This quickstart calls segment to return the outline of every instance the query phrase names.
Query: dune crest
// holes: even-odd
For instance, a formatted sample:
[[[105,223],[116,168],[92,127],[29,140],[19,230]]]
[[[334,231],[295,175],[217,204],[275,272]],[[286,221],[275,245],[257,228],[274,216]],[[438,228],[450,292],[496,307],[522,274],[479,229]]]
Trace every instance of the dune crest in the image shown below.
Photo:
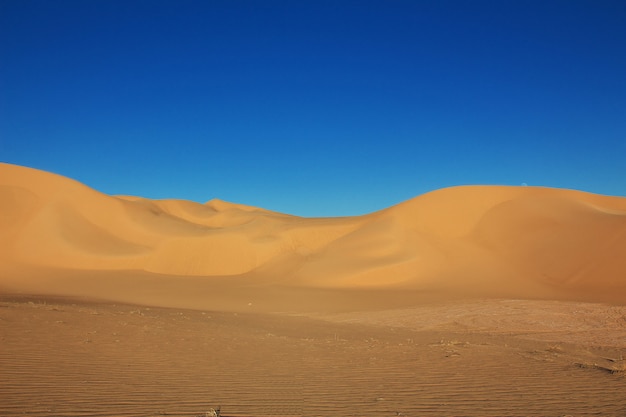
[[[203,204],[179,200],[150,200],[139,197],[105,195],[70,179],[42,171],[0,163],[0,291],[33,291],[35,280],[39,291],[72,294],[72,288],[58,288],[52,278],[44,285],[32,278],[46,274],[52,277],[77,272],[105,274],[136,272],[147,285],[150,274],[188,285],[204,280],[265,288],[280,284],[284,287],[346,290],[363,289],[433,292],[486,297],[547,298],[626,302],[626,198],[610,197],[569,190],[532,187],[464,186],[434,191],[389,208],[363,216],[336,218],[303,218],[215,199]],[[96,288],[77,291],[82,295],[103,296]]]

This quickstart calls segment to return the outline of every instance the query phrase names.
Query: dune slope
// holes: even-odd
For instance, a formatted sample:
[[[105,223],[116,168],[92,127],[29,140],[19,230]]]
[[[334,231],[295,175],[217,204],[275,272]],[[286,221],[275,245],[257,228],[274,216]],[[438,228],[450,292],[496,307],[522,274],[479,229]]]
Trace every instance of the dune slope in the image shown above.
[[[105,283],[123,282],[125,277],[142,283],[144,291],[125,292],[124,301],[146,301],[144,290],[153,282],[171,281],[172,286],[196,295],[232,285],[234,297],[240,288],[247,295],[281,287],[302,290],[429,292],[481,297],[547,298],[626,302],[626,199],[567,190],[527,187],[464,186],[438,190],[366,216],[342,218],[302,218],[217,200],[204,204],[175,200],[154,201],[136,197],[116,197],[105,195],[67,178],[37,170],[0,163],[0,292],[33,292],[115,298],[115,289],[103,290]],[[165,290],[161,298],[165,305],[169,295]],[[158,296],[148,300],[160,304]],[[78,277],[68,284],[66,277]]]

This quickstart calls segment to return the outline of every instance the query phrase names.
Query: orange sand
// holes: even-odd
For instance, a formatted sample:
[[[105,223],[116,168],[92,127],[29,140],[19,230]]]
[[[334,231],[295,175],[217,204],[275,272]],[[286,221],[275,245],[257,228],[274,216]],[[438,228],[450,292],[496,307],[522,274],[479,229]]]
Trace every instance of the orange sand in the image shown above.
[[[249,307],[261,311],[344,309],[375,303],[376,308],[401,306],[432,297],[494,297],[626,302],[626,198],[610,197],[568,190],[529,187],[471,186],[438,190],[366,216],[339,218],[303,218],[216,200],[204,204],[175,200],[154,201],[140,198],[107,196],[64,177],[24,167],[0,164],[0,290],[6,293],[30,293],[88,297],[152,305],[236,310]]]
[[[561,416],[626,416],[626,199],[567,190],[529,187],[459,187],[439,190],[366,216],[339,218],[302,218],[217,200],[201,204],[186,201],[107,196],[67,178],[27,168],[0,163],[0,416],[203,416],[212,407],[222,406],[222,417],[315,416]]]

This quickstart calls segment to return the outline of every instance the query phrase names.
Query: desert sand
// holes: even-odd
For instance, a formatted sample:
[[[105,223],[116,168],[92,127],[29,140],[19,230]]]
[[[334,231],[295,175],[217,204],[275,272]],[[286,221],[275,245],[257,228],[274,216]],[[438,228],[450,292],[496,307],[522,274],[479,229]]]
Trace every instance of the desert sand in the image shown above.
[[[222,416],[574,415],[626,415],[626,199],[569,190],[537,187],[463,186],[435,191],[369,215],[337,218],[304,218],[214,199],[205,204],[176,200],[150,200],[139,197],[105,195],[71,179],[29,168],[0,163],[0,416],[35,415],[195,416],[221,405]]]

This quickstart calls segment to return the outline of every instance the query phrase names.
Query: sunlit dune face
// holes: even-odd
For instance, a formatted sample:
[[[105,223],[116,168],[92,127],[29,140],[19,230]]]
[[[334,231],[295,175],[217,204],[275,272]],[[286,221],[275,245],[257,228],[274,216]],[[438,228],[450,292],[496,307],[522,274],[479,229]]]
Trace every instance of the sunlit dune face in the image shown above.
[[[25,275],[22,279],[8,277],[6,285],[14,290],[29,290],[117,298],[110,275],[125,276],[122,299],[141,302],[147,296],[153,304],[184,303],[184,299],[217,298],[223,293],[245,305],[244,298],[263,298],[259,308],[280,309],[282,304],[298,308],[277,295],[279,287],[300,293],[306,289],[349,291],[433,292],[458,296],[487,297],[495,296],[626,301],[625,256],[621,256],[626,248],[626,199],[565,190],[527,187],[468,186],[439,190],[365,216],[333,218],[302,218],[217,200],[202,204],[178,200],[152,201],[148,199],[106,196],[65,177],[3,163],[0,167],[2,242],[0,268]],[[152,278],[154,286],[150,292],[140,291]],[[79,276],[92,274],[88,287]],[[58,281],[38,277],[60,276]]]

